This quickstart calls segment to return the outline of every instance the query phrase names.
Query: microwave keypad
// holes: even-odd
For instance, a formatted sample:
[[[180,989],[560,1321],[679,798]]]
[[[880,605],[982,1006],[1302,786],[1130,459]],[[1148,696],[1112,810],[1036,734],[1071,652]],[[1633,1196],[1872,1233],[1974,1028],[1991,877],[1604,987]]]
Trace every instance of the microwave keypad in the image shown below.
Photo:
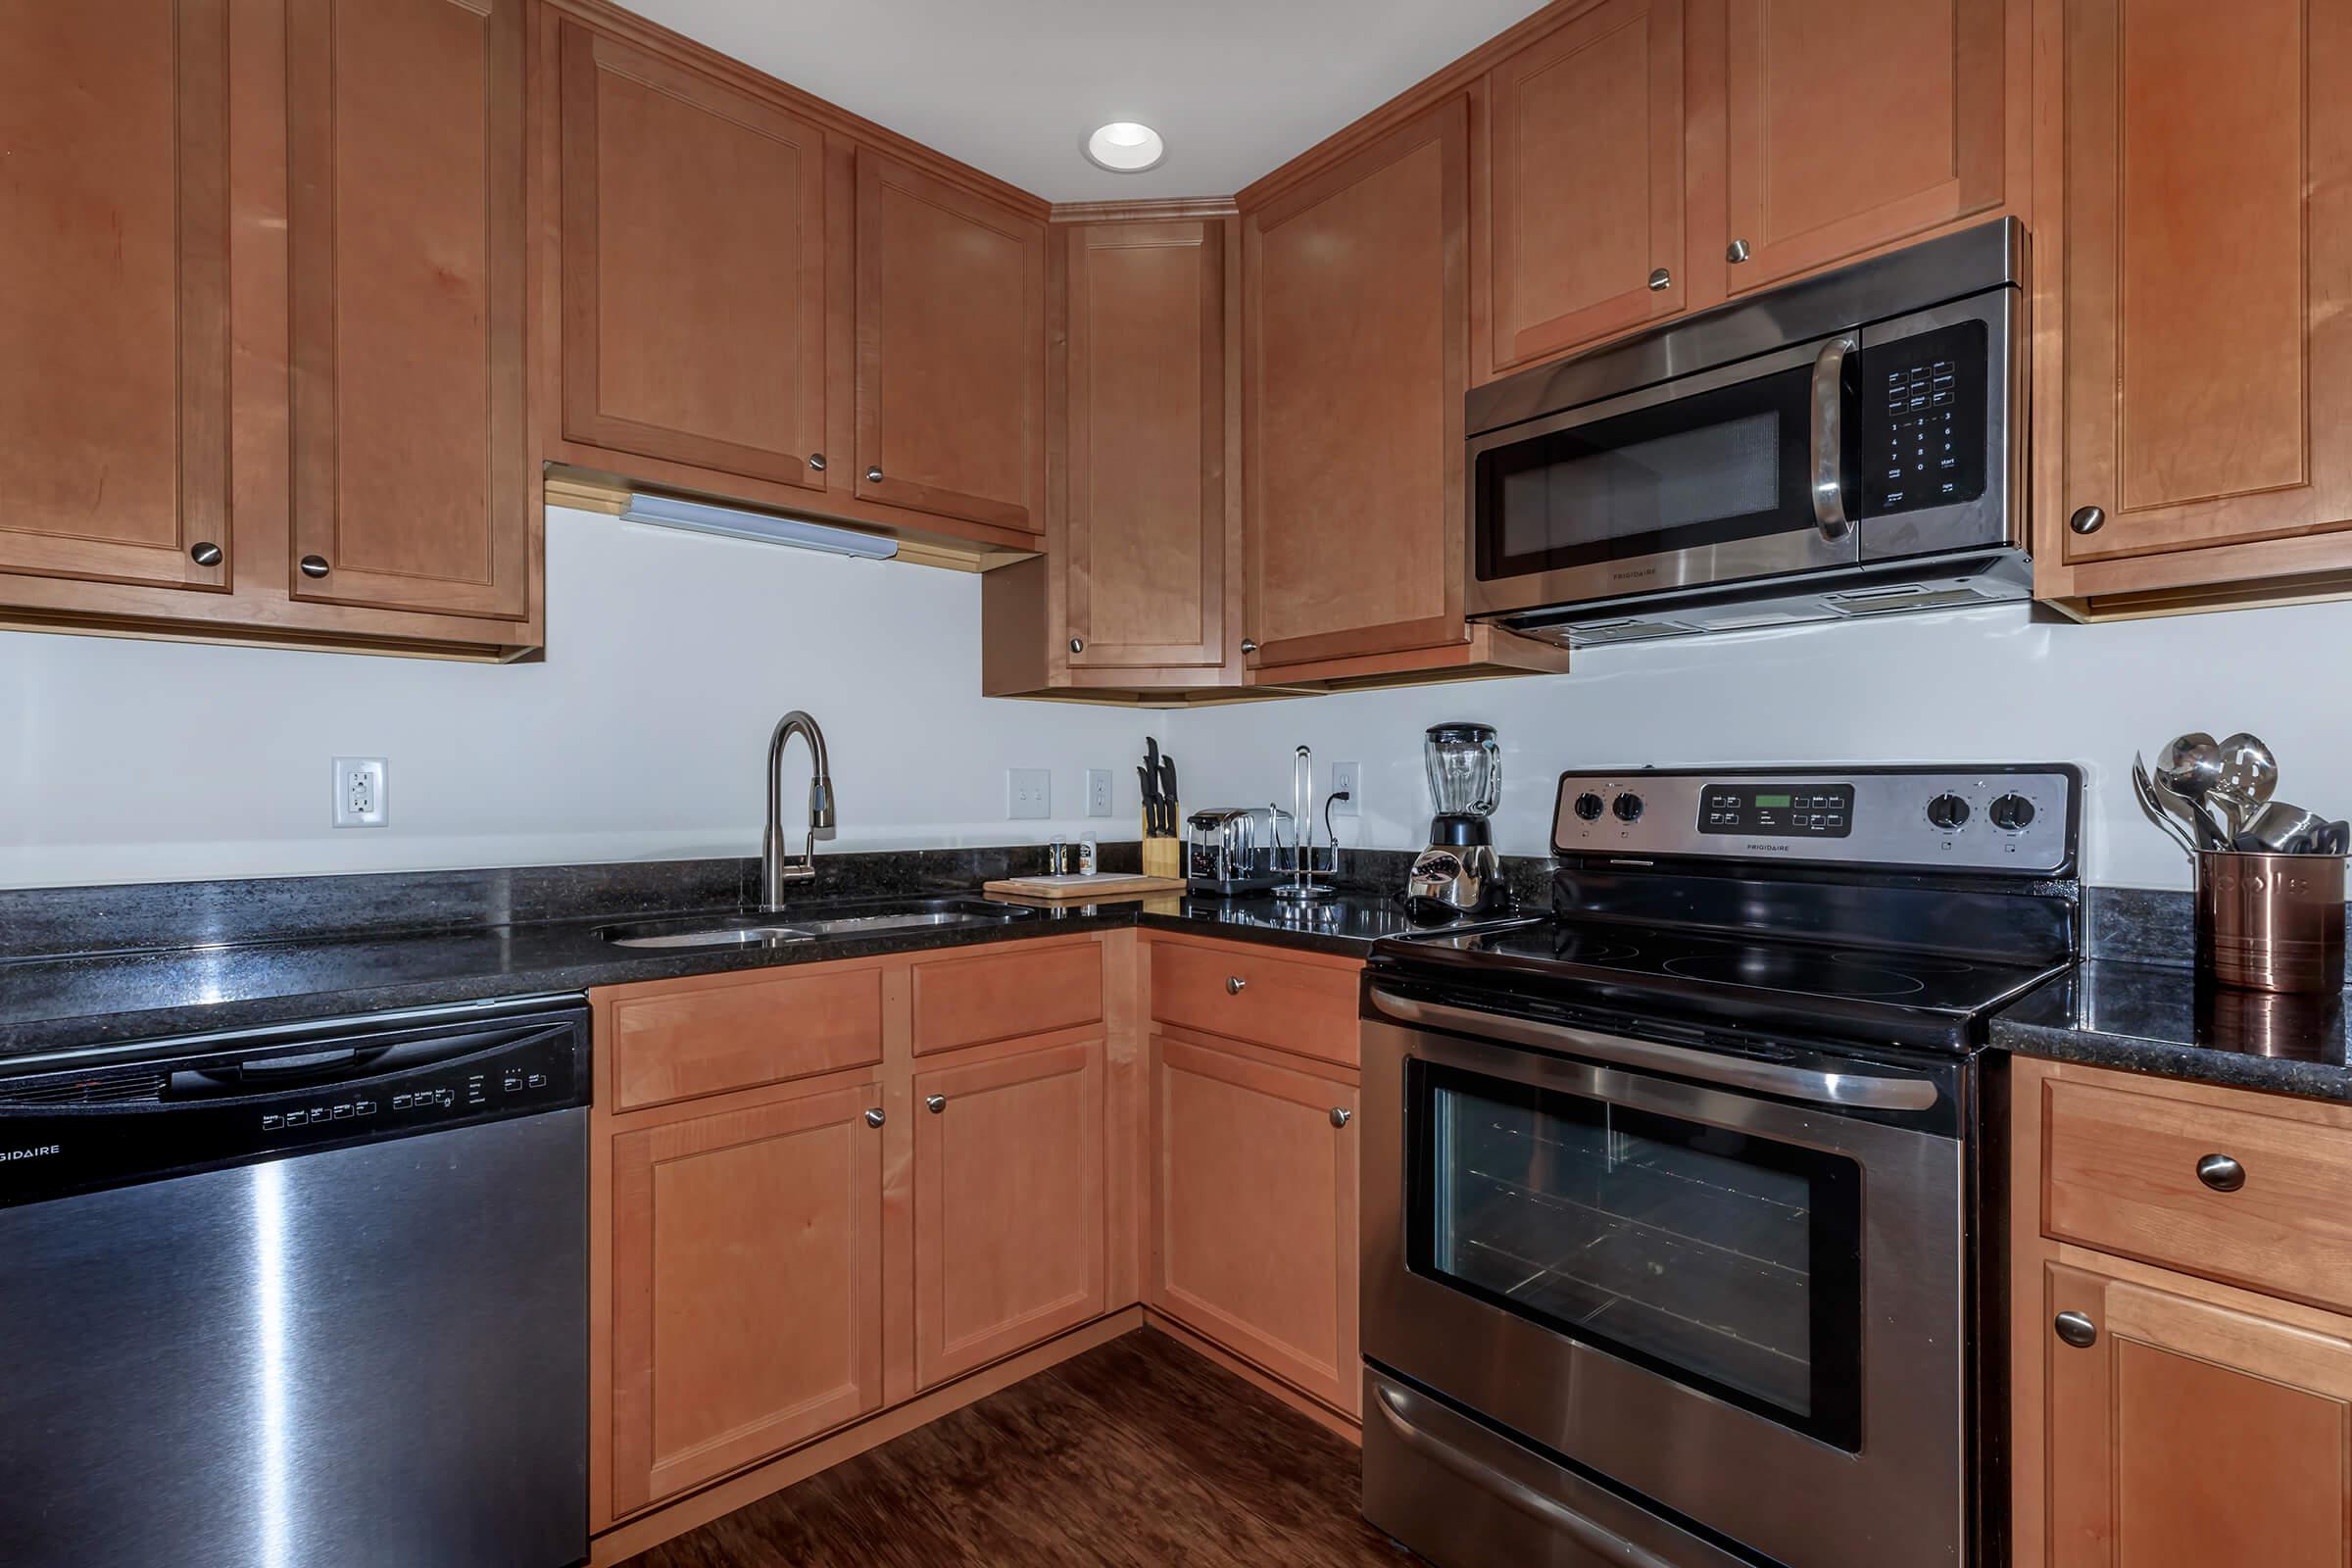
[[[1863,429],[1857,455],[1864,478],[1864,515],[1880,515],[1973,501],[1984,493],[1987,368],[1984,324],[1971,320],[1866,349],[1858,389]]]

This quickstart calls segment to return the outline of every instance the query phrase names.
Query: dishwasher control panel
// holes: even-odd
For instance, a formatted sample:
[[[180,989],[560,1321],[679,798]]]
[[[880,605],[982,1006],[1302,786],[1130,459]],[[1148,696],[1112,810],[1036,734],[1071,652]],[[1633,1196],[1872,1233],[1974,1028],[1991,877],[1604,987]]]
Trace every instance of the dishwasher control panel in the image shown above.
[[[469,1119],[490,1111],[543,1108],[571,1103],[576,1090],[571,1051],[566,1040],[553,1036],[507,1053],[490,1063],[472,1061],[328,1089],[287,1103],[272,1102],[252,1112],[261,1133],[285,1134],[295,1140],[324,1132],[327,1136]]]

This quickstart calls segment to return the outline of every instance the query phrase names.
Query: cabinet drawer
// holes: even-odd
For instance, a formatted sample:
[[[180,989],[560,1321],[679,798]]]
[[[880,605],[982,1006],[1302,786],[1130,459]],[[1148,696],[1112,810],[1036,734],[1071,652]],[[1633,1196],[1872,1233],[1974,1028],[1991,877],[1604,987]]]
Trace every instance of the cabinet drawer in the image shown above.
[[[2338,1311],[2352,1310],[2352,1130],[2270,1113],[2080,1083],[2053,1080],[2045,1085],[2043,1229],[2050,1237]],[[2215,1153],[2234,1160],[2242,1170],[2242,1187],[2218,1191],[2198,1175],[2199,1163]]]
[[[1301,963],[1243,948],[1160,942],[1152,945],[1152,1011],[1155,1020],[1353,1066],[1358,1064],[1356,968]]]
[[[689,1098],[877,1063],[882,1057],[883,973],[879,966],[865,964],[848,968],[823,967],[746,980],[732,977],[684,989],[615,996],[609,1008],[611,1040],[601,1044],[612,1054],[615,1109],[625,1111]]]
[[[1101,944],[1088,940],[1045,945],[1024,942],[997,948],[979,955],[918,960],[913,966],[913,1050],[919,1054],[1092,1024],[1104,1015]]]

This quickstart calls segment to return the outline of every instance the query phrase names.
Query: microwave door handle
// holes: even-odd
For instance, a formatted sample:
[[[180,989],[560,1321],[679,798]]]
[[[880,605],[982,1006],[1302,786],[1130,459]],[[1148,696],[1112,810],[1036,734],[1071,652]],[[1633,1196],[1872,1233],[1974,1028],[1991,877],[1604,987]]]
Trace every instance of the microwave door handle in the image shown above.
[[[1814,514],[1821,537],[1831,545],[1844,543],[1853,534],[1853,523],[1845,509],[1843,464],[1843,373],[1846,357],[1857,346],[1851,337],[1839,337],[1825,345],[1815,360],[1811,385],[1810,417],[1811,495]]]

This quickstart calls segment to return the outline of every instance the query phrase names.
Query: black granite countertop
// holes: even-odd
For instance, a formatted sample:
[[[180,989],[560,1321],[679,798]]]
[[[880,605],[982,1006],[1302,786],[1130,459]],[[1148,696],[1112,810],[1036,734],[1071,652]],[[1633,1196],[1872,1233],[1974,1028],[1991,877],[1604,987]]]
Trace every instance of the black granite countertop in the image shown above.
[[[2352,1066],[2349,1062],[2345,995],[2276,995],[2218,986],[2185,966],[2093,958],[2031,993],[1991,1021],[1990,1043],[2011,1053],[2314,1099],[2352,1102]]]

